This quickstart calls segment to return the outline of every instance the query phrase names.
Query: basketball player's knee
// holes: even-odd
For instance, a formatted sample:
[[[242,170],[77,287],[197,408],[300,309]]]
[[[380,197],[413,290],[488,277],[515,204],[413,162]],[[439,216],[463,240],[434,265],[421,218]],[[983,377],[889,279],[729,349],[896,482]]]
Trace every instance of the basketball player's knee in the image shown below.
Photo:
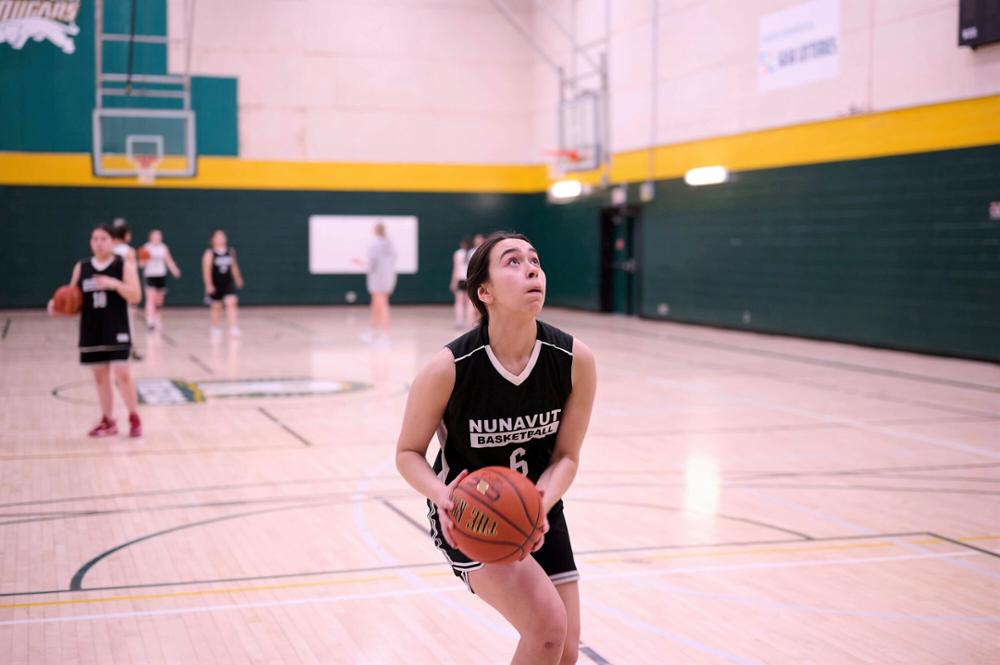
[[[533,638],[544,646],[546,650],[555,653],[562,652],[567,634],[567,619],[564,607],[560,604],[551,607],[540,613],[532,623],[530,630]]]
[[[564,643],[562,655],[560,661],[560,665],[574,665],[577,663],[579,655],[579,646],[578,642],[571,639],[566,639]]]

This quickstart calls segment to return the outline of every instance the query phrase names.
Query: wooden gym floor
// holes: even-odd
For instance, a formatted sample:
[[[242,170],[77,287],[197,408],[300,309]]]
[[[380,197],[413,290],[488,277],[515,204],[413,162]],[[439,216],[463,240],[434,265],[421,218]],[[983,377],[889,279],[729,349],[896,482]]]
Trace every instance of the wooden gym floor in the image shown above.
[[[132,366],[149,403],[141,408],[147,434],[140,440],[86,438],[98,414],[92,380],[76,360],[74,321],[47,319],[42,311],[1,311],[0,520],[0,663],[503,663],[516,640],[504,621],[453,578],[427,536],[424,501],[396,475],[392,454],[410,379],[429,356],[455,335],[446,307],[395,308],[392,343],[367,348],[358,341],[366,320],[363,308],[243,308],[241,340],[211,343],[205,309],[167,309],[163,335],[138,334],[147,359]],[[985,663],[1000,660],[1000,369],[997,365],[551,309],[541,317],[587,341],[598,358],[599,390],[580,472],[567,498],[567,515],[582,576],[582,663]]]

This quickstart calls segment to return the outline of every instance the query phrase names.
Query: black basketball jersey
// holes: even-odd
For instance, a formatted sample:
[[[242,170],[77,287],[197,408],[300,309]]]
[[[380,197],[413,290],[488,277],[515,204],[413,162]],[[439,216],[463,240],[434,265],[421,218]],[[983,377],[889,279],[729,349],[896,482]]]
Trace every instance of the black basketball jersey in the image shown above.
[[[536,342],[527,366],[519,376],[512,375],[495,357],[489,343],[487,326],[481,326],[448,344],[455,362],[455,383],[438,431],[441,449],[434,463],[434,470],[445,483],[449,483],[464,469],[472,470],[492,465],[504,466],[522,473],[535,483],[550,463],[564,406],[572,388],[573,336],[538,320]]]
[[[231,291],[234,282],[232,273],[233,253],[228,246],[225,251],[220,253],[212,247],[212,281],[214,288],[218,291]]]
[[[99,271],[94,265],[93,259],[80,260],[80,287],[84,294],[80,325],[79,348],[84,352],[123,350],[130,348],[132,342],[127,302],[117,291],[98,289],[95,284],[95,276],[102,275],[122,280],[124,273],[124,262],[120,256],[115,255],[108,265]]]

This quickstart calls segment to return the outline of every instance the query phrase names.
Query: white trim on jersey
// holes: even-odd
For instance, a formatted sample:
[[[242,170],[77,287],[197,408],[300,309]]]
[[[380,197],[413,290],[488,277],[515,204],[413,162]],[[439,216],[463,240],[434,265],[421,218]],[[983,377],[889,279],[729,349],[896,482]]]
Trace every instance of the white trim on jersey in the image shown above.
[[[438,478],[445,483],[450,469],[445,451],[448,430],[443,418],[437,429],[437,435],[441,451],[442,469],[438,476]]]
[[[573,355],[572,351],[569,351],[555,344],[548,342],[541,341],[541,345],[542,344],[549,346],[563,352],[572,357]]]
[[[454,363],[458,363],[458,362],[467,358],[471,356],[482,349],[487,348],[485,344],[482,346],[478,347],[472,351],[458,358],[454,358]]]
[[[532,353],[527,364],[521,374],[515,375],[508,371],[500,362],[496,357],[489,345],[485,347],[488,358],[494,367],[500,375],[514,385],[520,385],[530,376],[531,372],[535,366],[541,350],[542,342],[536,339]]]

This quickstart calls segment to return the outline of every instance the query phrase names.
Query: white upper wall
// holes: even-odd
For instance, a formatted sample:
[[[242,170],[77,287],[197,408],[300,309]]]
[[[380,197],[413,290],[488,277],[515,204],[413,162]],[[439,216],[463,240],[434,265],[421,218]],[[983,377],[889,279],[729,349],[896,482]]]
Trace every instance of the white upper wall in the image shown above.
[[[196,2],[191,73],[238,77],[240,155],[247,159],[457,163],[525,163],[530,161],[529,80],[524,74],[533,58],[522,37],[513,31],[487,0],[242,0],[238,2]],[[168,11],[172,38],[170,63],[172,71],[184,70],[185,0],[169,0]],[[520,1],[524,21],[531,17]]]
[[[239,4],[197,1],[191,73],[239,77],[240,154],[249,159],[455,163],[539,163],[544,149],[557,147],[558,76],[489,0],[243,0]],[[534,42],[571,76],[593,70],[586,57],[573,58],[572,41],[586,47],[592,61],[607,53],[610,85],[610,146],[615,152],[864,113],[1000,93],[1000,45],[973,50],[957,46],[958,0],[827,0],[839,8],[838,75],[781,90],[762,91],[758,82],[760,17],[803,5],[806,0],[500,0],[533,36]],[[184,69],[184,8],[191,0],[169,0],[172,70]],[[597,81],[580,80],[585,88]]]

